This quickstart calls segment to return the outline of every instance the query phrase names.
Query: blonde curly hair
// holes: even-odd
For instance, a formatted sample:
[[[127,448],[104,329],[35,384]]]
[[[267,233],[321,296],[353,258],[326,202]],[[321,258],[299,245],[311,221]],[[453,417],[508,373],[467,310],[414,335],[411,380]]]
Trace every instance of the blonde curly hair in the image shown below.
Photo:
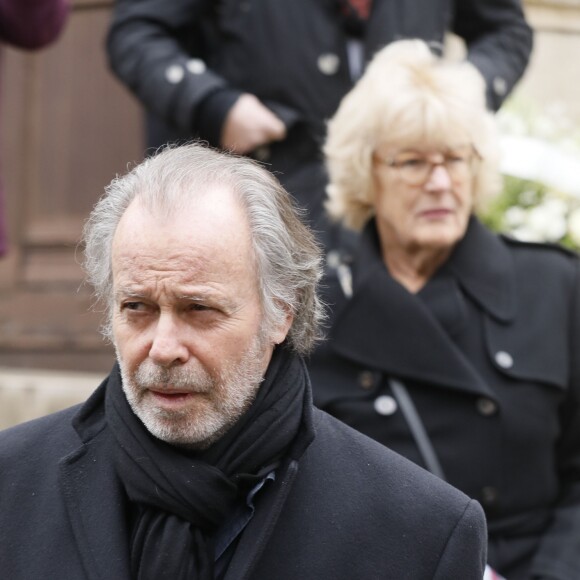
[[[499,146],[493,115],[487,111],[485,101],[485,82],[475,67],[467,62],[452,62],[436,57],[425,42],[418,40],[404,40],[395,42],[378,52],[357,84],[343,99],[335,115],[328,123],[328,134],[324,149],[329,177],[326,208],[332,218],[357,231],[375,214],[374,204],[375,196],[372,167],[372,157],[378,146],[390,145],[399,147],[426,146],[440,146],[467,141],[473,145],[481,158],[474,173],[473,190],[475,202],[479,205],[499,191],[501,182],[498,166]]]

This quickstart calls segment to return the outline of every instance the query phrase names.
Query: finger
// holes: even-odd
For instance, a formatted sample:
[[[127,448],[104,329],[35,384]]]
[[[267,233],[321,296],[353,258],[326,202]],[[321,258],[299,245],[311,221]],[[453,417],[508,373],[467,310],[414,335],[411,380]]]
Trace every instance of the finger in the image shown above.
[[[268,135],[271,140],[276,141],[285,139],[287,132],[285,124],[281,120],[276,117],[269,127]]]

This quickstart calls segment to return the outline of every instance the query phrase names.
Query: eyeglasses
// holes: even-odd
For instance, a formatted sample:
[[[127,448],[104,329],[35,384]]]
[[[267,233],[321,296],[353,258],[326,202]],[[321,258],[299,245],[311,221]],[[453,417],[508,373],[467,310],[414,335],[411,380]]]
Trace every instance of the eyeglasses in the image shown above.
[[[473,176],[475,163],[482,158],[472,144],[448,150],[444,153],[425,154],[410,150],[400,152],[389,158],[385,158],[375,155],[377,161],[395,169],[402,180],[407,184],[417,186],[427,182],[436,166],[444,166],[451,180],[456,183],[462,183]],[[434,155],[440,157],[441,161],[432,161]]]

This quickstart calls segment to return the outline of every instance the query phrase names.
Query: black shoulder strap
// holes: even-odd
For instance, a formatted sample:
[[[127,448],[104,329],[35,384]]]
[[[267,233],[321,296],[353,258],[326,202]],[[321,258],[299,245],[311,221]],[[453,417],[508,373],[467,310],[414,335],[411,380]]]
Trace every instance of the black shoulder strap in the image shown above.
[[[392,393],[398,404],[408,425],[427,470],[445,481],[445,476],[437,455],[410,394],[404,383],[397,379],[389,378],[388,380]],[[342,262],[334,265],[342,291],[347,299],[351,298],[353,293],[351,269],[348,264]]]
[[[389,383],[393,394],[408,424],[414,439],[427,469],[433,474],[444,480],[445,476],[435,450],[428,435],[420,416],[406,386],[400,381],[396,379],[390,378]]]

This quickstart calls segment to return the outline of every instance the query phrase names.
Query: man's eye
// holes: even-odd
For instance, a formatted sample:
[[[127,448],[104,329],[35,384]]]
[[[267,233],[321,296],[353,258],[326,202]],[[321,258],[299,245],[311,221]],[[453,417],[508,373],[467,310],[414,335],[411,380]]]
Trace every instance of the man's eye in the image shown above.
[[[123,302],[121,309],[123,310],[138,311],[143,309],[145,305],[141,302],[125,302],[124,304]]]
[[[202,304],[198,303],[194,303],[190,305],[189,305],[188,309],[191,311],[208,311],[213,309],[209,306]]]

